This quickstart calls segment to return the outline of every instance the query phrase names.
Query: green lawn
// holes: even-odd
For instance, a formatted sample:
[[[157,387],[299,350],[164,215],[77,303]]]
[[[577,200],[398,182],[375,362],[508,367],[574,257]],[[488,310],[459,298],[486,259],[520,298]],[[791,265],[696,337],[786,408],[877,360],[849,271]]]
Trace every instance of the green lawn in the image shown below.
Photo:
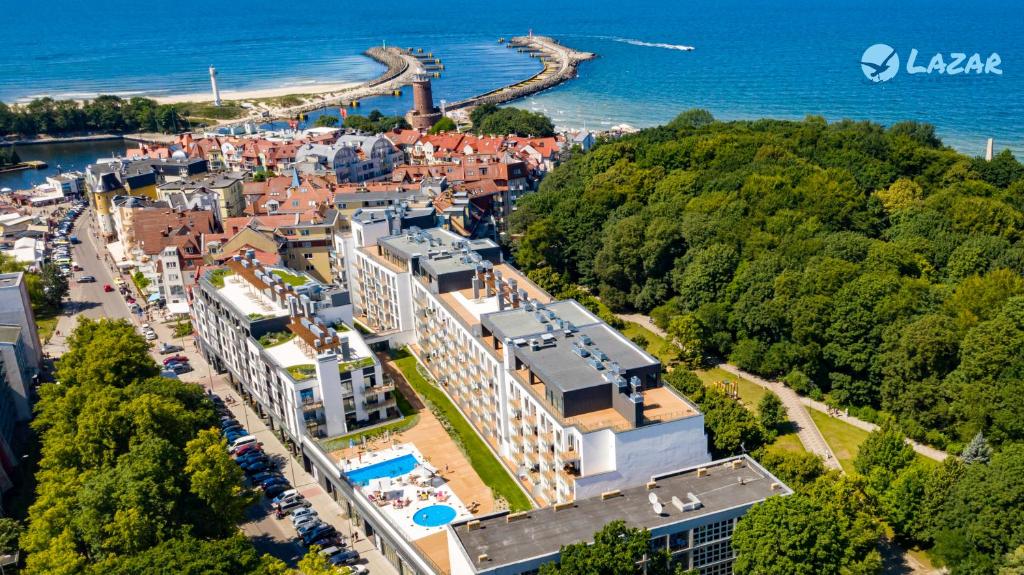
[[[316,367],[312,364],[299,364],[301,365],[290,366],[285,369],[293,379],[297,381],[301,381],[312,378],[316,375]]]
[[[853,461],[856,457],[860,445],[868,437],[868,432],[814,409],[808,409],[813,420],[843,468],[848,473],[855,473]]]
[[[410,352],[404,350],[396,354],[395,362],[411,386],[433,409],[447,429],[455,442],[462,448],[477,474],[492,490],[496,496],[505,499],[512,511],[529,510],[532,506],[527,496],[452,402],[443,392],[425,379],[417,370],[417,360]]]
[[[282,270],[272,270],[272,274],[278,277],[287,284],[294,287],[299,287],[305,284],[307,280],[304,276],[289,273]]]
[[[806,451],[796,432],[791,432],[781,435],[779,435],[773,443],[765,447],[766,451],[777,453],[787,452],[802,453]]]
[[[40,341],[44,344],[48,342],[55,330],[60,316],[55,314],[49,310],[42,310],[35,315],[35,320],[37,325]]]
[[[713,386],[722,381],[736,382],[740,398],[746,407],[756,412],[758,404],[762,397],[769,393],[766,389],[754,383],[725,371],[718,367],[707,370],[697,370],[694,372],[706,386]]]
[[[674,344],[642,326],[632,322],[626,322],[626,326],[621,332],[632,340],[637,336],[642,336],[647,342],[646,350],[661,361],[663,365],[669,365],[674,362],[678,354],[678,350]]]

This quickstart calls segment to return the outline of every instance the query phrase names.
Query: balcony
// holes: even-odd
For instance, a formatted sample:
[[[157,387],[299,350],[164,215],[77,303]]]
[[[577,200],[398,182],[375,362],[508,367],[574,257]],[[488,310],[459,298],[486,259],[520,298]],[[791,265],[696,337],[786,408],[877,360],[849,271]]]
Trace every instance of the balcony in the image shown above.
[[[308,399],[304,399],[301,401],[301,405],[304,412],[308,412],[315,411],[319,409],[323,408],[323,402],[320,400],[310,398]]]

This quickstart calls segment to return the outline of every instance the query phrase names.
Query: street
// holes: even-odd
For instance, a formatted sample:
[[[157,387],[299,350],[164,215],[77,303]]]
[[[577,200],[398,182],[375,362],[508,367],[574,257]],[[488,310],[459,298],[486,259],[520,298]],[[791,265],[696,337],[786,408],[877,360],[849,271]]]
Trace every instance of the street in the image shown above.
[[[397,575],[397,571],[366,538],[352,540],[353,527],[341,508],[290,454],[288,450],[255,411],[245,404],[232,388],[225,375],[215,373],[199,353],[191,335],[181,338],[173,337],[174,322],[165,323],[159,318],[133,317],[124,298],[116,288],[114,268],[109,255],[99,249],[103,244],[102,239],[94,235],[95,224],[91,209],[82,214],[74,228],[81,243],[73,247],[73,259],[84,269],[70,277],[70,299],[50,341],[44,345],[44,352],[57,359],[66,349],[66,338],[73,330],[80,316],[91,318],[125,318],[137,325],[148,321],[159,336],[152,348],[152,356],[160,364],[165,357],[156,352],[159,342],[173,343],[184,348],[183,354],[188,357],[193,370],[178,377],[183,381],[195,383],[223,398],[237,420],[263,444],[264,452],[278,463],[281,472],[310,503],[324,522],[332,524],[363,557],[359,560],[373,573]],[[278,521],[270,511],[270,503],[263,499],[260,504],[249,509],[247,522],[240,526],[259,551],[271,554],[293,567],[306,551],[294,539],[296,533],[288,518]],[[81,275],[93,275],[96,283],[76,283]],[[114,291],[104,292],[104,285],[114,286]]]

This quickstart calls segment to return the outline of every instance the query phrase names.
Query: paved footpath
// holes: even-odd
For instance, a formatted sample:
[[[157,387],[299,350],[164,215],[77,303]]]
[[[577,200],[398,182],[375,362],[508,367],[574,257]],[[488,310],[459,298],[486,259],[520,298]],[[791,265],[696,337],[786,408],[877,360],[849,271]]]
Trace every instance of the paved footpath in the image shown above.
[[[840,466],[805,408],[811,408],[859,428],[870,432],[878,429],[877,425],[829,408],[825,403],[801,396],[781,382],[766,380],[730,364],[722,363],[718,367],[732,374],[749,380],[776,393],[786,406],[789,417],[800,429],[800,438],[806,449],[822,455],[822,452],[809,446],[814,445],[818,437],[827,450],[826,464],[835,469]],[[907,443],[919,454],[940,462],[948,458],[948,453],[906,438]],[[619,314],[620,319],[636,323],[667,339],[668,335],[651,321],[650,317],[639,314]],[[805,440],[805,427],[814,431],[808,432]]]
[[[805,449],[819,456],[827,467],[841,471],[842,469],[832,450],[795,392],[779,382],[770,382],[749,374],[745,374],[733,366],[721,363],[718,367],[728,372],[747,379],[772,391],[780,398],[787,412],[787,418],[797,427],[797,435]],[[667,333],[653,323],[648,316],[637,314],[622,314],[617,316],[624,320],[634,322],[664,338],[670,339]]]

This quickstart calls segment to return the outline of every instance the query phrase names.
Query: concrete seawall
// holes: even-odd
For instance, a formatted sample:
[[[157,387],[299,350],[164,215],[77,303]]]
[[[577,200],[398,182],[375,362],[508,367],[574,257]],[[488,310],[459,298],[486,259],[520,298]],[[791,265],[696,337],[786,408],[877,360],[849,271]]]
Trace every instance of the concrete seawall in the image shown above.
[[[533,76],[521,82],[503,87],[493,91],[447,105],[449,111],[478,106],[486,103],[495,104],[507,103],[548,89],[577,76],[577,70],[580,63],[597,57],[594,53],[578,51],[561,45],[555,39],[545,36],[513,37],[509,42],[510,46],[536,54],[544,63],[544,69]]]

